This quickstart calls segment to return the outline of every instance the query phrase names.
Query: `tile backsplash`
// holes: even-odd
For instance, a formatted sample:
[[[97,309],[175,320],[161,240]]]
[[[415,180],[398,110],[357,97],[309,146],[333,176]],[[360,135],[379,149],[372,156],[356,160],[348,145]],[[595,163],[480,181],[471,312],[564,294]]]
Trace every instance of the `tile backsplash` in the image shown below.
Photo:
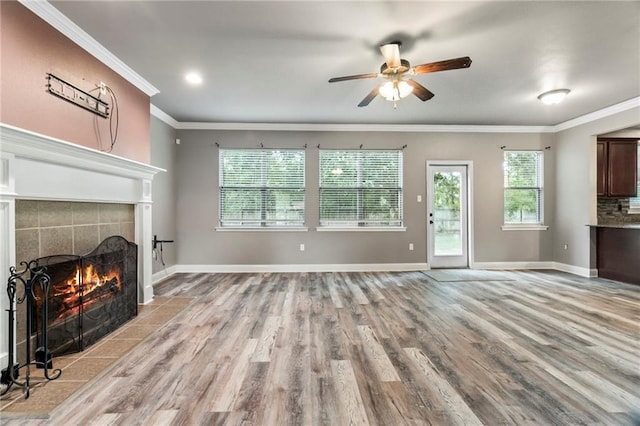
[[[598,224],[604,225],[605,224],[627,224],[640,223],[640,214],[628,214],[629,206],[629,198],[616,198],[598,197],[597,202],[597,214]]]

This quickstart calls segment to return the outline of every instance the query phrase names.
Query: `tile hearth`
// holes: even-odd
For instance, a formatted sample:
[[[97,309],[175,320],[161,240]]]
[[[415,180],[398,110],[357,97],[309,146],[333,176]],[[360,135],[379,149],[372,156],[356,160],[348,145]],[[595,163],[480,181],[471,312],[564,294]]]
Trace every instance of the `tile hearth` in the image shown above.
[[[14,386],[9,393],[0,399],[0,420],[5,419],[48,418],[49,413],[82,387],[98,380],[101,375],[134,347],[185,309],[195,299],[190,297],[156,297],[149,304],[139,306],[138,316],[111,334],[104,337],[100,342],[83,352],[54,358],[54,367],[62,370],[61,378],[51,381],[44,381],[43,370],[32,368],[32,387],[29,399],[23,399],[23,389]]]

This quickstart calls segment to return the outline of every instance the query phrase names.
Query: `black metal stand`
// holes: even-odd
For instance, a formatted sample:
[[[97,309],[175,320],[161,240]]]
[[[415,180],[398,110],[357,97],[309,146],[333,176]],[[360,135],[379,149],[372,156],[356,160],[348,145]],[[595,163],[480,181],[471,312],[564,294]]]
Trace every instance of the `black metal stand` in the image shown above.
[[[44,370],[44,375],[47,380],[55,380],[62,374],[60,369],[53,370],[52,355],[48,348],[47,329],[48,303],[47,299],[50,283],[50,277],[45,273],[46,268],[33,262],[21,262],[25,270],[17,271],[15,266],[10,267],[10,276],[8,280],[7,292],[9,297],[9,327],[8,364],[7,368],[1,371],[0,382],[5,388],[0,392],[0,396],[6,394],[14,384],[25,389],[24,396],[28,399],[30,392],[30,369],[31,365]],[[26,355],[27,361],[21,364],[15,360],[15,322],[16,304],[22,304],[26,302]],[[39,287],[42,300],[41,340],[37,343],[41,346],[35,350],[35,358],[31,362],[31,336],[34,305],[37,298],[34,290]],[[25,378],[23,382],[18,381],[19,371],[25,367]],[[18,293],[18,287],[20,283],[24,291],[21,297]]]

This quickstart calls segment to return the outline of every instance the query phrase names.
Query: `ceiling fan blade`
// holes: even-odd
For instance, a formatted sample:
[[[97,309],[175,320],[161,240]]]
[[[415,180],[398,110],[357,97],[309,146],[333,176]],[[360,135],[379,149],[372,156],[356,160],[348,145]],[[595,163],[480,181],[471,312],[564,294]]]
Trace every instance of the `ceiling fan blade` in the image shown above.
[[[419,83],[414,80],[410,79],[406,82],[413,87],[412,93],[417,97],[424,102],[434,97],[434,94]]]
[[[394,68],[400,66],[401,62],[399,50],[399,44],[395,43],[391,43],[380,46],[380,50],[384,58],[386,63],[389,68]]]
[[[358,104],[358,107],[364,107],[368,105],[378,94],[379,93],[379,89],[380,88],[376,87]]]
[[[459,58],[451,59],[442,61],[419,65],[414,67],[414,73],[419,74],[436,72],[470,67],[472,60],[468,57],[461,57]]]
[[[344,81],[351,80],[360,79],[371,78],[375,78],[379,76],[379,74],[377,73],[368,73],[370,74],[349,75],[351,76],[336,77],[329,79],[329,83]]]

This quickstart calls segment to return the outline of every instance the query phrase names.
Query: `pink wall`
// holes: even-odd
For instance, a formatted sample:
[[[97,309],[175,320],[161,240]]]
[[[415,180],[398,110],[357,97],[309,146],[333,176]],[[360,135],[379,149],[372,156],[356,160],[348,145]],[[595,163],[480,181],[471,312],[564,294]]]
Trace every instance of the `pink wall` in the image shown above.
[[[109,121],[46,92],[46,73],[51,73],[86,91],[93,89],[102,80],[116,93],[119,109],[119,122],[118,137],[112,153],[119,156],[146,163],[150,163],[150,100],[148,96],[17,2],[0,0],[0,122],[95,149],[107,150],[110,146]],[[111,104],[110,98],[102,96]]]

